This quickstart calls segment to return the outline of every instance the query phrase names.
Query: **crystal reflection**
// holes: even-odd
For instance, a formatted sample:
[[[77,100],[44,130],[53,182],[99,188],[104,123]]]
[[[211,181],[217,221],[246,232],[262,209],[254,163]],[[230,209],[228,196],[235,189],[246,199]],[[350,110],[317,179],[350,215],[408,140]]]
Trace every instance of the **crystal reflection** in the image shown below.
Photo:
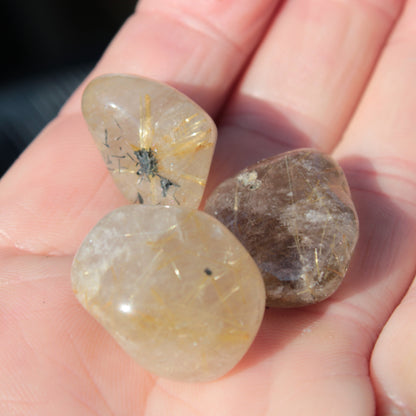
[[[131,304],[125,303],[121,303],[118,308],[120,312],[125,313],[127,314],[132,313],[132,308]]]

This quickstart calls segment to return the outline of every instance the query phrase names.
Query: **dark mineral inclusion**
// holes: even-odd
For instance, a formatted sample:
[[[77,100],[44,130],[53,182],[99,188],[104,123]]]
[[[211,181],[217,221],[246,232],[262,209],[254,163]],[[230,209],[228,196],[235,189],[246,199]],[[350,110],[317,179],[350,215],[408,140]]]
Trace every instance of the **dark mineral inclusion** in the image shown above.
[[[253,257],[261,271],[265,282],[267,295],[267,305],[274,307],[296,307],[316,303],[325,299],[337,289],[345,274],[358,238],[358,218],[352,201],[348,184],[341,168],[332,158],[313,149],[300,149],[283,154],[259,162],[219,185],[207,201],[205,211],[218,219],[230,229],[240,240]]]

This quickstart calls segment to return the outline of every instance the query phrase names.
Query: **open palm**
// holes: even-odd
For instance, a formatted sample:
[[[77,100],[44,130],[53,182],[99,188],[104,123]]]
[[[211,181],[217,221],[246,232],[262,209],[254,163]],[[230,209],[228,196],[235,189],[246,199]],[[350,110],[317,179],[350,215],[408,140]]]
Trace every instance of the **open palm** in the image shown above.
[[[91,76],[112,72],[134,73],[167,82],[189,95],[217,119],[220,137],[211,173],[210,189],[224,178],[259,159],[298,147],[314,147],[333,154],[345,169],[360,218],[361,236],[348,276],[337,293],[322,304],[294,310],[268,310],[256,341],[239,365],[221,380],[205,384],[184,384],[157,378],[143,371],[77,303],[70,286],[70,270],[73,254],[91,227],[110,210],[126,203],[115,187],[88,132],[79,109],[83,86],[74,94],[55,121],[51,123],[0,181],[0,363],[0,414],[5,416],[126,415],[152,416],[363,415],[416,415],[416,283],[412,283],[416,266],[416,60],[416,0],[360,0],[338,1],[316,0],[242,0],[142,0],[136,14],[124,26]]]

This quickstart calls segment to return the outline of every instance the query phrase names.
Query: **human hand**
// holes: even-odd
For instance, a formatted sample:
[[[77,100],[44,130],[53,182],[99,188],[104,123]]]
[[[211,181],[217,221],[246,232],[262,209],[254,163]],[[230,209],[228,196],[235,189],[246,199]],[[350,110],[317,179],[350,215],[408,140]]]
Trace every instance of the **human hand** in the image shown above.
[[[361,1],[289,0],[279,7],[277,0],[239,1],[142,0],[137,12],[122,29],[91,76],[114,72],[139,74],[171,84],[191,97],[218,119],[219,137],[209,190],[232,173],[262,158],[298,147],[314,147],[334,155],[346,171],[361,224],[360,240],[347,277],[335,295],[321,304],[293,310],[267,310],[263,325],[251,349],[237,367],[219,381],[203,384],[184,384],[154,377],[141,369],[79,305],[70,288],[71,257],[89,230],[103,215],[126,202],[114,186],[80,114],[80,98],[85,84],[74,94],[57,118],[41,134],[0,182],[0,276],[0,363],[0,415],[173,415],[240,415],[372,415],[393,415],[416,415],[416,338],[413,321],[416,317],[415,248],[416,238],[416,143],[415,30],[416,0]]]

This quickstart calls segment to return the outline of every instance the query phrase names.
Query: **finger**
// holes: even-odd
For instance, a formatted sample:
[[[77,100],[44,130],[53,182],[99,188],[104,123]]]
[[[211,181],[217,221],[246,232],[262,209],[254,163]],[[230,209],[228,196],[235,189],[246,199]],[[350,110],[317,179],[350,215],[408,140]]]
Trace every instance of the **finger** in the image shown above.
[[[416,227],[416,185],[414,180],[416,169],[415,121],[414,112],[416,105],[416,87],[414,83],[414,75],[416,71],[416,39],[414,35],[414,21],[416,17],[416,1],[411,1],[407,3],[402,16],[388,41],[369,85],[354,117],[334,155],[343,162],[357,202],[362,210],[360,221],[367,238],[368,250],[380,249],[377,255],[379,262],[374,264],[379,274],[373,277],[377,280],[377,291],[388,291],[390,295],[383,303],[383,307],[390,312],[407,289],[413,276],[416,263],[413,252],[416,240],[413,232]]]
[[[243,65],[259,41],[279,1],[275,0],[214,2],[181,0],[173,2],[165,0],[142,0],[139,4],[137,13],[127,21],[87,81],[101,73],[127,73],[138,74],[166,82],[178,88],[196,101],[212,115],[223,105],[223,100],[229,89],[233,84]],[[68,103],[64,112],[79,112],[81,88]]]
[[[373,276],[373,290],[371,295],[363,293],[356,300],[368,310],[374,309],[375,302],[384,304],[378,310],[381,327],[394,309],[407,289],[415,273],[416,263],[414,255],[416,223],[416,186],[415,182],[416,164],[415,125],[416,87],[414,81],[416,70],[416,40],[414,26],[416,15],[416,1],[408,1],[401,18],[390,38],[359,108],[348,129],[344,138],[336,152],[339,157],[350,158],[360,153],[362,160],[372,160],[365,166],[362,162],[351,165],[350,180],[360,198],[367,201],[367,215],[360,223],[367,220],[374,224],[372,239],[379,240],[380,251],[378,256],[380,263],[377,275]],[[414,343],[409,332],[405,334],[407,322],[411,322],[415,312],[411,302],[414,286],[394,314],[378,341],[372,360],[372,372],[376,381],[381,415],[393,414],[392,409],[396,407],[396,414],[406,414],[407,409],[415,410],[415,390],[409,391],[408,382],[414,381],[414,375],[410,368],[402,373],[392,367],[414,358],[410,350]],[[381,207],[381,198],[389,198],[391,210]],[[392,386],[400,373],[402,381]],[[395,226],[388,226],[388,232],[384,231],[386,222]],[[409,350],[403,344],[402,339],[409,343]],[[377,184],[370,178],[377,178]],[[404,406],[400,413],[397,408]]]
[[[224,165],[230,169],[222,174],[227,177],[231,170],[239,169],[263,157],[297,147],[315,147],[328,151],[337,143],[360,97],[386,39],[400,11],[403,1],[390,0],[374,1],[327,1],[295,0],[286,2],[280,11],[260,48],[256,53],[224,118],[224,127],[221,132],[223,139],[219,146],[217,167],[221,170]],[[235,156],[229,160],[230,148]],[[220,157],[226,154],[227,160]]]
[[[383,330],[372,355],[372,373],[376,388],[378,400],[379,415],[411,415],[416,414],[416,365],[416,333],[414,329],[416,318],[416,279],[402,302],[397,308]]]
[[[247,57],[256,45],[278,0],[246,1],[243,7],[241,1],[207,2],[200,0],[190,2],[185,0],[174,2],[150,0],[141,2],[137,12],[126,24],[115,39],[91,76],[106,72],[132,72],[166,81],[179,87],[211,112],[215,112]],[[0,237],[5,245],[11,245],[36,253],[60,254],[71,252],[77,247],[85,233],[106,212],[125,202],[114,186],[82,119],[80,112],[80,89],[69,102],[58,118],[46,129],[2,180],[0,196]]]

